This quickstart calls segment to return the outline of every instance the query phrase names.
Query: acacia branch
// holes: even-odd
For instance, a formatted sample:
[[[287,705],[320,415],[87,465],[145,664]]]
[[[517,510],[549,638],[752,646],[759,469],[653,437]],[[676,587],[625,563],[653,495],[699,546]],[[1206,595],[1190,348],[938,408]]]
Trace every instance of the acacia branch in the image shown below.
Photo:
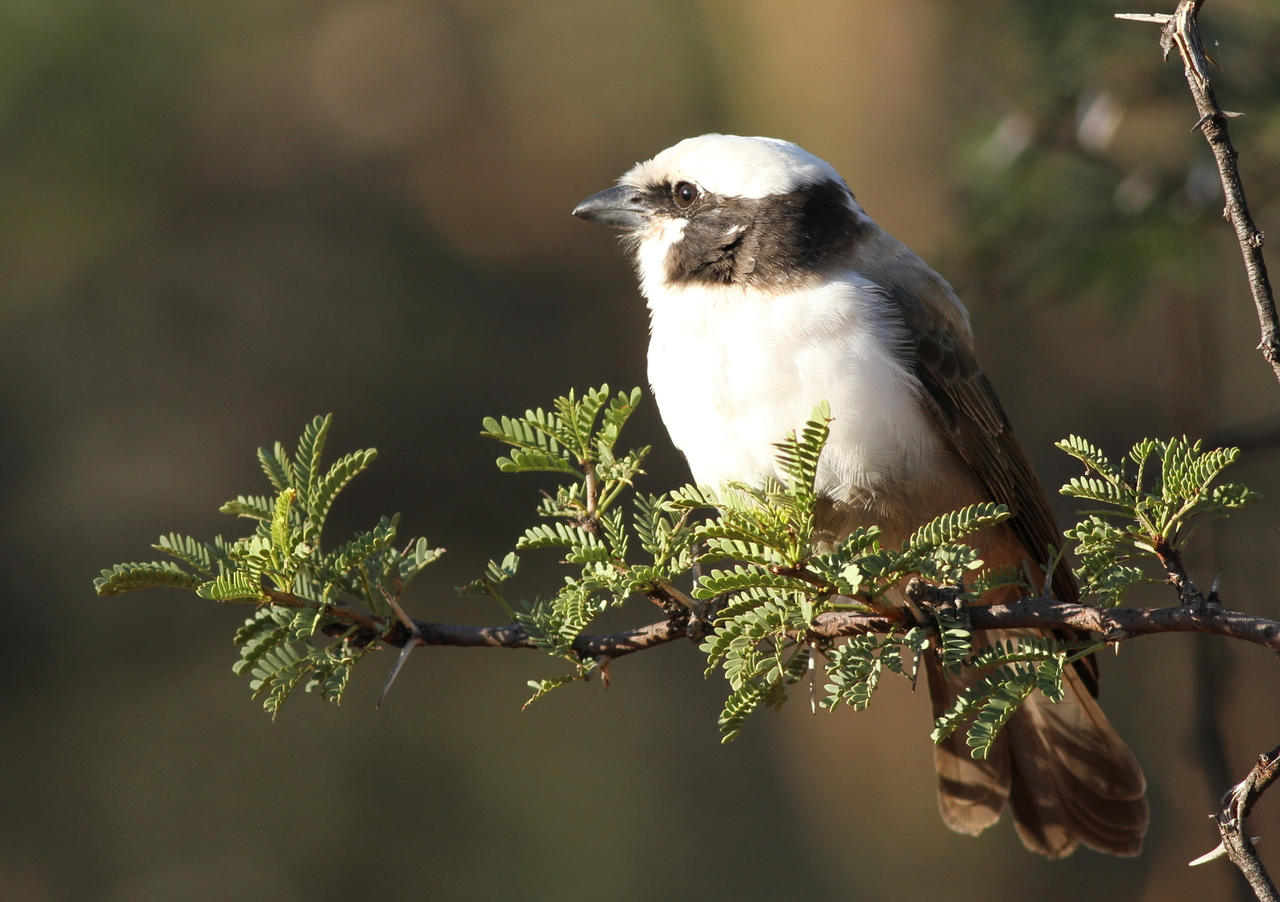
[[[573,642],[573,650],[583,661],[604,657],[616,658],[683,638],[687,635],[686,627],[676,619],[653,623],[636,629],[608,635],[581,635]],[[499,627],[478,627],[433,623],[414,620],[421,637],[416,641],[421,645],[466,647],[513,648],[539,648],[521,624],[515,623]],[[401,645],[410,637],[394,629],[383,640],[393,645]]]
[[[1147,635],[1181,632],[1194,632],[1251,642],[1280,653],[1280,623],[1211,604],[1198,612],[1186,606],[1151,608],[1104,608],[1039,599],[1028,599],[1012,604],[969,607],[968,612],[973,630],[990,630],[1024,628],[1084,630],[1100,634],[1103,641],[1119,642]],[[445,624],[414,620],[420,636],[414,637],[398,622],[373,637],[398,648],[413,639],[420,645],[487,648],[512,648],[529,649],[538,647],[521,624],[490,627]],[[603,657],[617,658],[687,637],[686,624],[677,620],[665,620],[623,632],[606,635],[580,635],[572,648],[583,660]],[[885,633],[907,624],[911,614],[904,612],[830,612],[818,615],[805,636],[810,639],[833,639],[869,633]]]
[[[1160,43],[1166,59],[1176,45],[1184,64],[1185,76],[1200,117],[1197,126],[1203,133],[1215,157],[1226,199],[1224,215],[1234,227],[1241,250],[1261,329],[1260,349],[1280,381],[1280,324],[1262,250],[1265,237],[1254,223],[1246,200],[1237,165],[1237,154],[1228,135],[1227,118],[1241,114],[1224,112],[1218,104],[1208,73],[1209,62],[1198,29],[1197,17],[1204,0],[1180,0],[1173,14],[1117,14],[1117,18],[1160,23],[1162,27]]]
[[[1183,605],[1192,605],[1197,611],[1206,604],[1206,600],[1187,573],[1182,561],[1180,551],[1170,545],[1163,537],[1154,543],[1154,553],[1166,572],[1167,582],[1175,588]]]
[[[1255,643],[1280,653],[1280,623],[1209,604],[1201,612],[1186,606],[1152,608],[1105,608],[1039,599],[1027,599],[1013,604],[969,607],[968,611],[973,630],[1028,628],[1068,628],[1100,633],[1103,641],[1118,642],[1146,635],[1179,632],[1199,632]],[[819,635],[834,637],[869,631],[863,624],[884,621],[885,617],[835,613],[821,615],[816,619]]]
[[[1190,863],[1194,866],[1227,856],[1244,874],[1257,898],[1263,902],[1280,902],[1280,896],[1256,852],[1253,841],[1245,831],[1243,823],[1262,794],[1280,775],[1280,746],[1261,756],[1246,778],[1227,792],[1222,799],[1223,811],[1213,816],[1222,838],[1218,848]]]

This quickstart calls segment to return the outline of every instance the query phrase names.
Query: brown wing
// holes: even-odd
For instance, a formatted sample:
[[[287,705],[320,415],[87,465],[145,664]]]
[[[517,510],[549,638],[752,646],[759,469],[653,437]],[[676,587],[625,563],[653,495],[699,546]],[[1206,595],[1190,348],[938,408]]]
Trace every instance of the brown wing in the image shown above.
[[[1064,540],[1057,528],[1044,489],[1017,438],[991,384],[964,340],[930,321],[922,301],[899,286],[885,289],[902,311],[914,349],[914,370],[926,392],[925,402],[936,424],[995,501],[1007,505],[1014,515],[1008,525],[1032,560],[1046,565],[1049,555],[1048,546],[1061,547]],[[1073,575],[1064,562],[1053,573],[1053,590],[1060,601],[1077,602],[1078,592]]]
[[[1007,505],[1013,515],[1007,524],[1031,560],[1047,566],[1050,545],[1058,549],[1065,540],[1059,532],[1042,485],[1017,438],[997,396],[966,340],[955,333],[927,308],[924,301],[901,285],[883,286],[886,293],[903,315],[909,338],[908,353],[914,352],[913,368],[924,389],[926,406],[942,434],[996,502]],[[1064,602],[1077,603],[1079,595],[1075,578],[1064,559],[1053,572],[1052,585],[1055,597]],[[1078,662],[1076,668],[1092,695],[1097,693],[1097,665],[1091,656]]]
[[[1065,678],[1066,699],[1053,705],[1035,693],[1011,718],[987,761],[970,761],[954,736],[935,750],[939,804],[945,822],[954,830],[974,834],[996,820],[1006,798],[1024,846],[1054,859],[1069,854],[1079,843],[1121,856],[1140,852],[1149,816],[1141,767],[1097,706],[1097,665],[1091,656],[1076,662]],[[860,270],[883,288],[907,327],[903,352],[921,383],[923,402],[938,429],[993,501],[1006,504],[1014,514],[1006,526],[1031,561],[1045,562],[1049,546],[1062,543],[1043,489],[971,347],[963,312],[946,283],[904,248],[887,242],[876,262]],[[935,713],[949,706],[975,674],[944,679],[935,661],[927,672]],[[1064,562],[1051,576],[1057,598],[1074,603],[1079,594],[1072,574]],[[1011,631],[974,636],[978,643],[1013,638]]]

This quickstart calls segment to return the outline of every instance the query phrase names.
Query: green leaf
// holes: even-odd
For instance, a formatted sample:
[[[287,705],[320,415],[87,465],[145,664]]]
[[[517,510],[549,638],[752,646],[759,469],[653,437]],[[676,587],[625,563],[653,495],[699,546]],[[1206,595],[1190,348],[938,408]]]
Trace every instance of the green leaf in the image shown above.
[[[241,675],[251,670],[268,653],[278,647],[289,638],[291,631],[292,611],[269,604],[258,610],[252,618],[246,620],[244,625],[237,633],[234,640],[237,645],[241,646],[241,658],[233,668],[234,673]]]
[[[286,451],[280,442],[276,442],[271,450],[261,446],[257,452],[260,463],[264,472],[275,489],[279,492],[294,487],[294,473],[293,466]]]
[[[315,663],[309,656],[299,652],[296,648],[288,643],[283,643],[265,654],[252,671],[254,678],[250,684],[255,699],[265,695],[264,708],[275,719],[284,703],[300,682],[314,670]]]
[[[557,523],[530,527],[517,542],[516,548],[520,550],[553,547],[565,547],[573,549],[592,548],[607,554],[607,551],[596,536],[579,526],[558,522]]]
[[[290,511],[292,503],[298,492],[292,489],[286,489],[279,494],[275,502],[271,525],[271,533],[272,547],[277,563],[287,561],[292,557],[295,543],[292,538],[292,533],[290,529]]]
[[[1046,698],[1055,703],[1060,702],[1064,699],[1063,675],[1065,663],[1065,656],[1060,654],[1040,663],[1036,671],[1036,686]]]
[[[390,546],[395,539],[398,518],[390,519],[384,517],[378,526],[372,530],[358,536],[351,541],[324,556],[320,569],[321,573],[331,578],[351,570],[382,550]],[[425,539],[418,539],[419,544],[423,546],[425,555]]]
[[[527,684],[535,693],[522,705],[522,710],[529,707],[532,703],[544,697],[556,689],[582,679],[577,673],[570,673],[542,680],[527,680]]]
[[[377,449],[368,449],[347,454],[335,462],[320,482],[316,484],[310,498],[310,519],[313,532],[309,538],[313,541],[317,541],[332,504],[338,493],[357,475],[365,470],[377,457]]]
[[[317,416],[306,426],[297,446],[294,485],[303,508],[307,509],[311,506],[312,494],[320,479],[321,461],[325,443],[332,420],[332,414],[324,416]]]
[[[900,655],[895,644],[886,639],[884,645],[873,635],[854,636],[844,645],[836,649],[830,655],[825,675],[833,681],[825,687],[828,694],[821,702],[821,706],[830,710],[841,704],[848,704],[856,710],[862,710],[867,707],[878,684],[883,667],[887,665],[901,672]],[[887,661],[885,657],[886,652],[891,652]]]
[[[971,755],[976,759],[986,759],[999,733],[1019,706],[1038,685],[1037,675],[1033,672],[1017,671],[1010,676],[985,700],[969,728],[967,743],[971,748]]]
[[[737,566],[732,571],[714,570],[702,577],[698,588],[694,590],[694,597],[700,599],[709,599],[722,593],[753,588],[762,588],[783,591],[817,593],[819,590],[811,584],[796,578],[771,573],[766,570]]]
[[[1059,660],[1069,650],[1086,645],[1061,642],[1046,636],[1034,635],[1027,635],[1000,641],[974,652],[966,663],[968,668],[976,670],[992,669],[1009,664],[1040,662]]]
[[[1252,491],[1242,484],[1225,484],[1214,488],[1210,497],[1211,502],[1213,506],[1227,508],[1237,508],[1246,506],[1255,502],[1261,498],[1260,494]]]
[[[201,584],[199,579],[170,562],[152,562],[148,563],[124,563],[115,565],[109,570],[103,569],[102,576],[94,580],[94,588],[99,596],[109,596],[148,587],[172,587],[195,590]]]
[[[259,579],[242,571],[220,574],[216,579],[199,585],[196,592],[203,598],[218,601],[259,601],[265,597]]]
[[[775,445],[777,458],[786,472],[788,485],[792,493],[798,498],[809,498],[814,495],[820,454],[829,435],[830,409],[828,402],[824,400],[815,408],[806,424],[798,435],[793,433],[784,441]]]
[[[272,520],[274,504],[267,496],[246,496],[240,495],[233,501],[229,501],[219,508],[220,513],[268,522]],[[290,490],[286,487],[284,491]]]
[[[160,536],[153,548],[165,552],[189,565],[206,576],[213,576],[214,562],[209,547],[198,542],[192,538],[172,533]]]
[[[634,387],[630,393],[620,392],[611,400],[603,415],[603,424],[600,433],[600,441],[605,448],[612,449],[622,429],[639,404],[643,396],[643,391],[638,387]]]
[[[752,683],[746,683],[730,694],[718,719],[718,725],[722,736],[721,743],[727,743],[737,738],[746,720],[764,701],[762,691]]]
[[[402,584],[406,584],[424,568],[439,559],[446,551],[442,548],[430,548],[425,537],[420,537],[399,561],[399,574]],[[508,559],[515,559],[515,555],[511,552],[504,561],[504,567]],[[514,562],[510,570],[514,574]]]
[[[686,485],[670,493],[664,505],[667,510],[678,512],[701,509],[718,509],[722,504],[715,490],[708,486],[700,486]]]
[[[1121,473],[1098,448],[1079,436],[1071,435],[1065,440],[1055,443],[1055,447],[1084,463],[1088,468],[1102,475],[1111,481],[1119,481],[1123,478]],[[1137,461],[1142,462],[1139,457]]]
[[[972,650],[972,634],[967,622],[955,614],[944,609],[937,609],[934,614],[939,628],[938,647],[942,667],[957,672]]]
[[[967,536],[1005,521],[1012,515],[1004,504],[980,503],[941,515],[916,531],[904,545],[904,549],[919,555],[928,553],[941,546],[957,542]]]
[[[559,455],[539,450],[513,451],[510,456],[499,458],[496,463],[500,471],[508,473],[545,471],[578,474],[577,470],[570,461]]]

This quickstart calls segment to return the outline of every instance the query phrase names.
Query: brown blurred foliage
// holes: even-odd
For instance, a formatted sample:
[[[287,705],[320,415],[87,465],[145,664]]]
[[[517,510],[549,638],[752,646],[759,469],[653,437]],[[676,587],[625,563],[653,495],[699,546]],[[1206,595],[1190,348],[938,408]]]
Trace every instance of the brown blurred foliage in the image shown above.
[[[331,449],[378,446],[383,456],[345,495],[338,527],[401,509],[404,529],[452,549],[409,599],[420,618],[497,623],[497,611],[451,592],[510,546],[536,501],[537,481],[497,476],[479,417],[522,410],[572,386],[642,384],[646,315],[615,243],[567,215],[577,201],[675,140],[710,130],[788,137],[837,165],[869,212],[953,279],[971,307],[985,363],[1049,485],[1071,469],[1048,443],[1074,431],[1116,451],[1145,434],[1218,434],[1280,413],[1276,387],[1260,358],[1243,275],[1178,67],[1160,63],[1153,29],[1111,20],[1115,2],[1042,0],[740,0],[275,0],[13,0],[0,6],[0,494],[6,646],[0,767],[0,898],[11,900],[593,899],[597,898],[1198,899],[1226,893],[1229,866],[1184,867],[1218,840],[1206,817],[1216,797],[1192,750],[1190,640],[1147,638],[1105,665],[1104,705],[1148,768],[1154,817],[1146,855],[1126,862],[1085,853],[1055,864],[1025,854],[1006,823],[977,840],[947,833],[934,811],[926,703],[895,686],[867,713],[811,717],[801,704],[753,723],[734,746],[718,745],[714,720],[724,691],[685,644],[618,662],[610,692],[575,686],[521,713],[525,681],[550,665],[528,654],[439,649],[416,654],[386,705],[374,712],[378,665],[366,665],[342,710],[299,699],[272,725],[233,675],[230,636],[246,612],[159,591],[102,601],[89,586],[101,566],[142,557],[159,532],[236,533],[215,508],[236,493],[263,490],[251,451],[329,410],[337,416]],[[1280,6],[1213,0],[1201,20],[1222,70],[1220,100],[1249,115],[1232,123],[1253,208],[1264,230],[1280,235]],[[1233,473],[1266,498],[1205,540],[1192,568],[1204,585],[1221,569],[1227,603],[1274,618],[1277,506],[1274,445],[1262,444]],[[1280,735],[1274,662],[1255,648],[1230,650],[1226,753],[1237,775]],[[686,478],[650,407],[632,437],[659,446],[650,468],[653,490]],[[1280,834],[1280,801],[1263,799],[1253,833]],[[532,596],[551,574],[531,559],[517,590]]]

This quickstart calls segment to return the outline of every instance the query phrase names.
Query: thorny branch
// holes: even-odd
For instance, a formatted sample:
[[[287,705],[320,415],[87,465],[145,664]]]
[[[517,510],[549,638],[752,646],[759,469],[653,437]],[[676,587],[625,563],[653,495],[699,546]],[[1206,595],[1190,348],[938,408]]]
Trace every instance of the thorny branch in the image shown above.
[[[1237,165],[1237,152],[1232,145],[1227,128],[1227,118],[1241,115],[1221,110],[1207,72],[1209,63],[1198,29],[1197,16],[1204,0],[1180,0],[1173,14],[1117,14],[1117,18],[1160,23],[1162,27],[1160,44],[1166,59],[1176,45],[1183,61],[1186,79],[1200,116],[1197,126],[1203,133],[1215,157],[1226,198],[1224,215],[1234,227],[1241,250],[1261,328],[1260,349],[1280,381],[1280,324],[1262,250],[1265,237],[1254,223],[1247,204]]]
[[[1214,850],[1190,863],[1194,866],[1227,856],[1243,873],[1260,902],[1280,902],[1280,896],[1256,853],[1254,842],[1245,831],[1243,823],[1262,794],[1280,775],[1280,746],[1261,756],[1246,778],[1223,795],[1221,812],[1213,816],[1222,837],[1221,842]]]
[[[1241,114],[1224,111],[1218,104],[1208,73],[1209,60],[1199,32],[1197,17],[1204,0],[1179,0],[1173,14],[1117,14],[1117,18],[1161,23],[1160,43],[1165,60],[1176,45],[1183,63],[1185,76],[1199,114],[1197,125],[1209,143],[1217,164],[1226,199],[1224,215],[1234,227],[1243,258],[1261,329],[1260,349],[1280,381],[1280,328],[1263,252],[1264,236],[1254,223],[1246,200],[1237,165],[1238,154],[1230,140],[1226,119]],[[1242,825],[1258,796],[1275,779],[1280,767],[1280,747],[1260,759],[1248,777],[1225,795],[1222,812],[1215,816],[1223,840],[1217,849],[1191,864],[1196,865],[1226,854],[1246,878],[1258,899],[1268,902],[1280,902],[1278,894]],[[1167,554],[1156,551],[1183,603],[1182,609],[1198,620],[1230,613],[1217,608],[1216,590],[1206,600],[1187,577],[1177,553]],[[1274,647],[1275,636],[1273,631],[1261,644]]]
[[[1280,653],[1280,623],[1220,607],[1197,611],[1183,605],[1157,608],[1104,608],[1039,599],[1027,599],[1011,604],[970,607],[968,611],[973,630],[1028,628],[1069,628],[1099,633],[1103,641],[1119,642],[1147,635],[1176,632],[1195,632],[1252,642]],[[573,649],[583,660],[602,657],[616,658],[686,637],[688,629],[677,620],[667,620],[612,635],[579,635]],[[505,648],[535,648],[535,644],[520,624],[492,627],[450,625],[414,620],[419,633],[417,645]],[[910,615],[905,611],[876,613],[832,612],[817,615],[806,639],[832,639],[869,633],[884,633],[901,626]],[[400,648],[412,638],[408,630],[398,622],[368,637]]]

